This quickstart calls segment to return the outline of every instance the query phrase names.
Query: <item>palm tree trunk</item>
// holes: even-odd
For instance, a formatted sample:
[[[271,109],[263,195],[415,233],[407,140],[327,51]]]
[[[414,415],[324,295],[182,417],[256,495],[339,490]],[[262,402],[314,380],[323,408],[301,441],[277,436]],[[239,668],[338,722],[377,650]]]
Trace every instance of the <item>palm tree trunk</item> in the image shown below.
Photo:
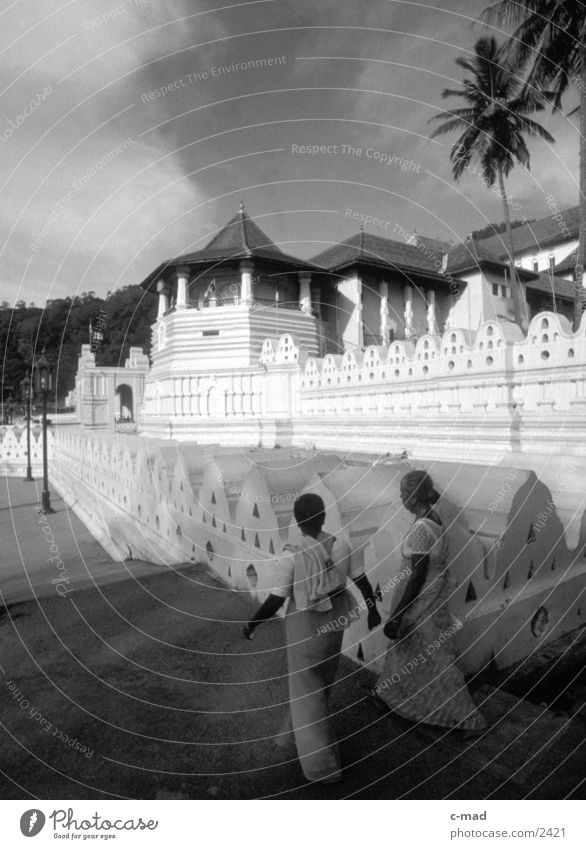
[[[583,284],[584,267],[586,263],[586,48],[582,45],[580,53],[580,70],[579,74],[580,100],[580,137],[579,216],[579,237],[578,260],[575,270],[575,284],[573,326],[574,331],[578,330],[582,318],[585,294]]]
[[[527,310],[521,290],[521,286],[515,265],[514,254],[514,246],[513,242],[509,208],[505,189],[504,178],[502,168],[498,167],[498,179],[501,196],[503,203],[507,248],[509,260],[510,281],[513,305],[513,312],[516,323],[525,331],[528,329],[528,321]]]

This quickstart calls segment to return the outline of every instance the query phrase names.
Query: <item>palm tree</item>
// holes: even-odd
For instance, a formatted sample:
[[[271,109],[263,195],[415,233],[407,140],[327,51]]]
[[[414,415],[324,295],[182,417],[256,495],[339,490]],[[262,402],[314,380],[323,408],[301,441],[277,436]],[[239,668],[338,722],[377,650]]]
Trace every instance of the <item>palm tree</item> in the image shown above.
[[[581,320],[584,301],[583,277],[586,260],[586,11],[586,5],[578,0],[503,0],[488,7],[484,13],[485,23],[516,27],[508,45],[509,52],[514,61],[523,64],[530,58],[533,63],[529,83],[540,86],[552,85],[552,100],[554,110],[560,110],[563,97],[572,84],[578,91],[580,99],[580,169],[579,180],[580,198],[578,262],[575,271],[574,331],[578,329]]]
[[[472,170],[472,163],[478,163],[480,176],[490,189],[498,182],[498,192],[503,204],[515,321],[523,328],[527,328],[527,318],[515,264],[510,215],[504,180],[517,162],[529,169],[530,155],[524,137],[537,138],[551,143],[555,140],[542,126],[529,118],[527,114],[544,109],[546,101],[544,94],[526,85],[519,73],[521,69],[492,38],[482,38],[475,44],[475,58],[457,57],[456,63],[471,74],[471,79],[464,78],[461,89],[445,89],[442,94],[444,98],[453,96],[463,98],[466,103],[465,107],[439,113],[429,120],[442,122],[432,134],[431,138],[456,131],[463,131],[450,152],[453,176],[457,181],[466,170]]]

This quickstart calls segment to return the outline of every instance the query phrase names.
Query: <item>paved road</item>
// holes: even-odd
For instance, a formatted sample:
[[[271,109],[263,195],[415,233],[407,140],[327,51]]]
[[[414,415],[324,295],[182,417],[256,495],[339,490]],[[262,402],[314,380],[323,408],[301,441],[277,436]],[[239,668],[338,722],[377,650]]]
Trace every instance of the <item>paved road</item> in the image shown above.
[[[47,517],[54,543],[48,542],[36,512],[35,484],[6,481],[0,506],[0,587],[5,607],[0,616],[0,705],[3,727],[0,746],[0,798],[81,798],[442,798],[451,794],[457,798],[561,798],[576,791],[583,769],[584,725],[577,719],[572,725],[502,693],[493,693],[485,710],[496,724],[483,741],[465,745],[453,736],[415,727],[376,712],[366,701],[360,684],[369,674],[343,659],[333,703],[347,779],[339,786],[323,788],[305,783],[293,751],[283,753],[271,742],[281,720],[287,692],[282,622],[267,623],[252,644],[240,639],[241,624],[255,607],[249,597],[224,588],[202,565],[187,564],[176,569],[133,563],[113,564],[72,513],[57,498],[55,515]],[[57,546],[64,568],[46,560],[51,543]],[[70,583],[52,583],[66,567]]]

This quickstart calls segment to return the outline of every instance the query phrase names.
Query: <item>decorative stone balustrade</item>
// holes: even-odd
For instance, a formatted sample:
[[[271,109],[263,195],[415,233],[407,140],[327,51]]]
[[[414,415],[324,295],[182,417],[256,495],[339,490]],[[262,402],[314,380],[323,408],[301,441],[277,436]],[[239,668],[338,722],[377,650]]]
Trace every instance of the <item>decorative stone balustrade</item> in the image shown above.
[[[293,500],[304,491],[320,492],[327,506],[327,530],[348,540],[358,561],[381,592],[383,613],[388,614],[400,585],[400,545],[411,519],[399,501],[399,480],[411,465],[398,461],[377,464],[345,459],[340,454],[305,451],[234,449],[77,431],[71,428],[59,430],[51,481],[115,558],[138,557],[171,565],[191,560],[206,562],[229,586],[263,600],[272,587],[272,558],[297,531],[292,516]],[[566,491],[552,490],[531,471],[505,465],[493,467],[440,461],[426,465],[444,496],[437,506],[448,532],[451,556],[451,609],[464,625],[457,638],[465,671],[473,672],[492,662],[503,668],[529,655],[536,648],[586,622],[586,606],[582,599],[586,568],[586,531],[583,522],[585,502],[572,496],[572,514],[578,517],[578,534],[571,546],[562,506]],[[380,629],[368,637],[363,611],[345,634],[344,651],[357,660],[378,666],[388,645]],[[585,462],[571,472],[584,479]]]
[[[477,407],[496,412],[503,407],[522,407],[524,411],[538,411],[548,405],[556,410],[571,412],[585,404],[586,318],[578,332],[573,334],[566,319],[550,313],[541,313],[533,319],[526,339],[515,325],[489,321],[482,326],[474,337],[464,330],[447,331],[443,337],[423,336],[414,344],[408,341],[396,341],[387,348],[369,347],[363,352],[348,351],[341,356],[329,355],[322,359],[308,357],[301,376],[302,414],[315,415],[320,399],[328,399],[359,390],[363,395],[382,393],[388,396],[384,408],[390,414],[400,411],[408,398],[413,409],[435,407],[440,413],[453,414],[455,405],[463,412],[473,412]]]
[[[0,474],[8,476],[18,476],[26,474],[27,464],[27,436],[26,425],[0,426]],[[42,475],[43,450],[42,437],[42,430],[40,426],[35,425],[31,427],[31,467],[35,475]],[[48,428],[48,457],[52,458],[54,449],[54,436],[52,430]]]
[[[310,441],[326,450],[341,445],[356,450],[406,449],[419,458],[434,458],[440,450],[448,451],[451,457],[467,461],[499,461],[511,452],[586,455],[583,420],[586,403],[586,318],[577,332],[572,333],[567,320],[552,313],[540,313],[532,321],[526,338],[514,324],[488,320],[474,336],[462,330],[450,330],[441,337],[424,336],[414,344],[408,341],[393,342],[388,348],[371,347],[362,352],[347,352],[342,356],[329,355],[321,359],[307,357],[300,374],[295,440],[298,444]],[[328,420],[327,428],[317,424]]]

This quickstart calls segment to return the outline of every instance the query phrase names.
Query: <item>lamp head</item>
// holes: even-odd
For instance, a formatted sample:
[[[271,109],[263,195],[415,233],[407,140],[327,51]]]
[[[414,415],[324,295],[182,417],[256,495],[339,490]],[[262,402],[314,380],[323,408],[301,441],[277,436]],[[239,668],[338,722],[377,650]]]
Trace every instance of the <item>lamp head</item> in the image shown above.
[[[35,386],[38,391],[45,392],[52,390],[52,369],[43,351],[42,355],[37,361],[34,366],[35,382]]]

